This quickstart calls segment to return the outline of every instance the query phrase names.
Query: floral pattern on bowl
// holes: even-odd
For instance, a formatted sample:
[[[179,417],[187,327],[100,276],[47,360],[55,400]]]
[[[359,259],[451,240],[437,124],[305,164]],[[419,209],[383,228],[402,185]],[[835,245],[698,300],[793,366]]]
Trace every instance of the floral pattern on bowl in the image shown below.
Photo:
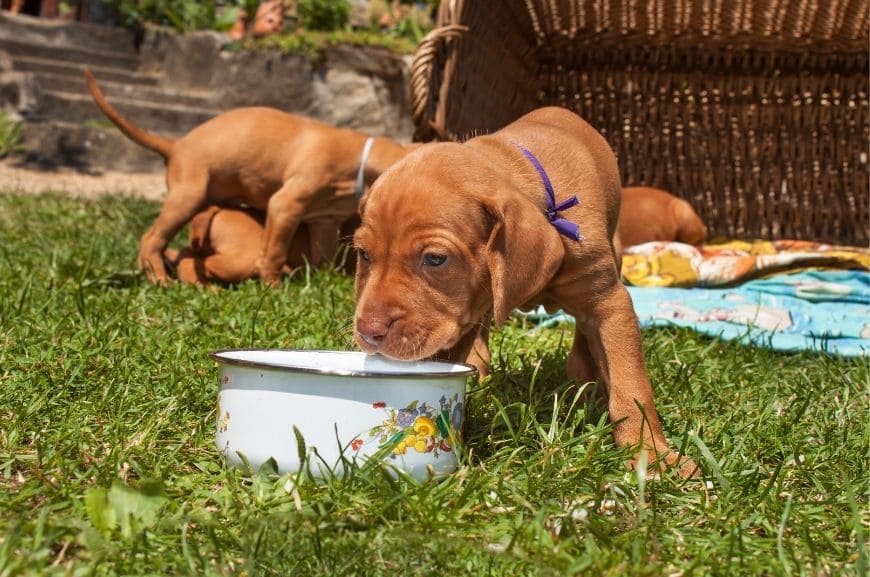
[[[371,428],[368,432],[366,440],[359,436],[350,443],[351,449],[358,451],[366,444],[376,441],[379,450],[391,450],[390,457],[394,459],[411,451],[419,453],[431,453],[436,459],[443,453],[453,452],[452,444],[460,435],[463,416],[463,405],[456,394],[449,398],[442,396],[439,400],[439,407],[435,407],[425,402],[413,401],[402,409],[388,408],[385,402],[379,401],[372,403],[372,408],[384,411],[387,417],[381,424]]]

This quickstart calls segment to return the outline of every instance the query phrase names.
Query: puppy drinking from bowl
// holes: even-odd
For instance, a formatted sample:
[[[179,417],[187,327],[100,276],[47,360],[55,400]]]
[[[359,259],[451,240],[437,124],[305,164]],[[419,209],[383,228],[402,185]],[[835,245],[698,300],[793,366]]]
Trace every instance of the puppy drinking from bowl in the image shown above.
[[[568,109],[548,107],[532,111],[499,131],[464,142],[425,144],[390,167],[375,183],[359,205],[362,222],[353,239],[357,249],[355,338],[361,350],[400,360],[439,359],[471,363],[484,375],[490,367],[487,340],[490,316],[501,326],[514,308],[535,304],[561,308],[576,318],[575,339],[567,360],[567,374],[581,382],[599,381],[604,388],[618,446],[641,445],[649,463],[678,467],[682,475],[691,475],[697,466],[671,449],[663,434],[646,369],[639,327],[628,292],[620,281],[620,252],[616,236],[621,190],[616,158],[602,135]]]

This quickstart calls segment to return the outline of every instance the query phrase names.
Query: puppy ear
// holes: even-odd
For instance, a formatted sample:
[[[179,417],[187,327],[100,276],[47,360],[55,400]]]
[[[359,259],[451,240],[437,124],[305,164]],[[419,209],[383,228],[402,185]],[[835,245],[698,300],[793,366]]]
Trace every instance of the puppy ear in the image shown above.
[[[540,209],[527,199],[518,195],[512,195],[505,198],[487,199],[482,205],[493,222],[486,249],[492,288],[494,321],[498,327],[503,324],[512,310],[526,303],[543,290],[561,266],[564,255],[564,247],[558,232],[548,221]]]

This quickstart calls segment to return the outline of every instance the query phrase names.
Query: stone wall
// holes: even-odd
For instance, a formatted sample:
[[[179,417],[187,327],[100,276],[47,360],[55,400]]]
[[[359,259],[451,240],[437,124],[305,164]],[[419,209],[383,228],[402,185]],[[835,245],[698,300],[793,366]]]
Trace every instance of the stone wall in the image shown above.
[[[298,54],[286,54],[273,50],[241,51],[227,49],[230,40],[224,33],[200,32],[181,35],[161,29],[147,29],[140,47],[141,71],[160,74],[160,83],[165,89],[208,93],[215,109],[226,109],[243,106],[270,106],[332,124],[409,142],[413,131],[408,92],[408,73],[410,56],[396,54],[381,48],[343,45],[326,49],[322,58],[314,59]]]
[[[163,171],[163,159],[123,136],[115,127],[109,125],[87,91],[82,70],[92,68],[108,100],[131,122],[146,130],[175,139],[220,112],[240,106],[269,106],[331,124],[409,142],[413,131],[409,105],[408,86],[409,56],[398,55],[381,48],[342,46],[329,48],[319,59],[275,50],[239,51],[225,34],[204,32],[181,35],[167,29],[148,27],[139,35],[128,29],[84,23],[18,16],[0,10],[0,109],[23,121],[23,152],[16,160],[41,167],[67,167],[86,172],[115,171]]]

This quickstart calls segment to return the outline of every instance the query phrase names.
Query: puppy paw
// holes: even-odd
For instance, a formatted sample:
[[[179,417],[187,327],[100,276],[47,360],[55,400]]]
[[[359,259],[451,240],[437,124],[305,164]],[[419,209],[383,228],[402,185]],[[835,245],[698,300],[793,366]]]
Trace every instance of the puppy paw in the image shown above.
[[[690,478],[700,478],[700,468],[695,461],[690,458],[671,451],[664,458],[667,468],[676,470],[681,478],[687,479]]]
[[[161,253],[156,257],[152,258],[148,258],[140,256],[137,262],[138,268],[140,272],[144,273],[147,281],[153,284],[164,286],[168,285],[171,279],[169,277],[166,270],[166,262],[163,254]]]
[[[281,282],[281,274],[277,272],[264,272],[260,271],[257,275],[261,282],[266,285],[270,287],[275,287],[280,286]]]
[[[655,478],[667,470],[676,470],[679,476],[684,479],[700,477],[700,467],[691,459],[674,451],[670,450],[657,453],[651,449],[645,449],[645,460],[647,468],[647,478]],[[636,469],[640,466],[641,456],[639,455],[628,462],[629,468]]]
[[[160,286],[167,286],[172,282],[168,275],[164,272],[158,273],[152,268],[140,268],[140,271],[144,273],[147,281],[152,284]]]
[[[266,285],[273,287],[280,285],[283,263],[277,266],[273,263],[261,256],[257,261],[254,268],[254,274]]]

